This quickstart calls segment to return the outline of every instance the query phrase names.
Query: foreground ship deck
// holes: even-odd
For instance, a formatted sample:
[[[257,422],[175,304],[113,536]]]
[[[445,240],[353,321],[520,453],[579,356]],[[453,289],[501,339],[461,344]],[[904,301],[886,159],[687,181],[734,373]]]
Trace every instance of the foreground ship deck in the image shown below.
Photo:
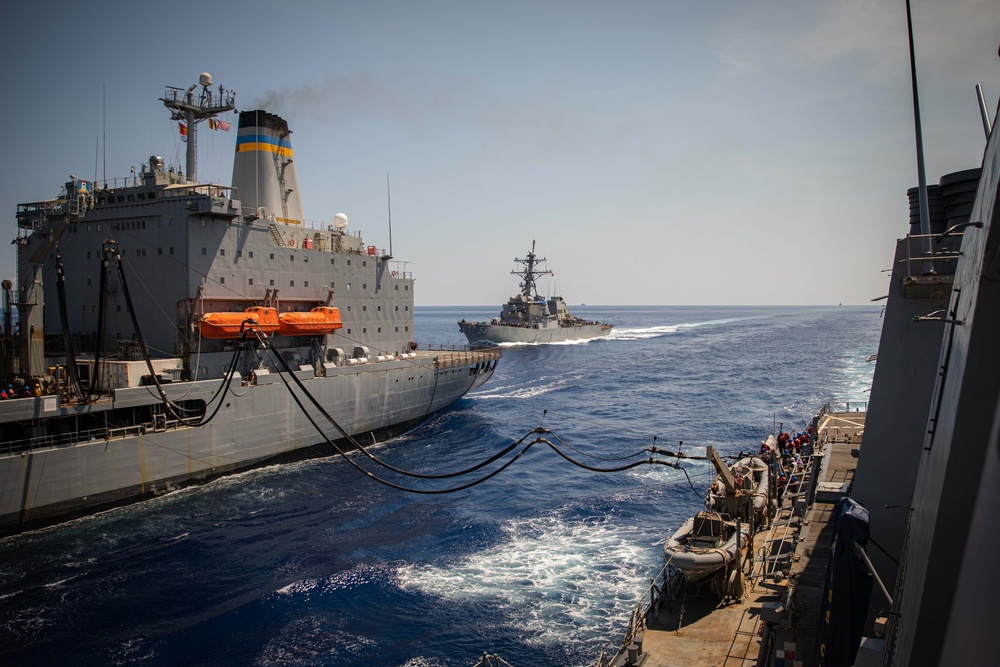
[[[719,665],[802,666],[986,665],[995,663],[993,605],[1000,591],[994,569],[1000,540],[996,527],[1000,465],[1000,360],[996,334],[1000,319],[1000,138],[982,103],[987,142],[981,168],[946,174],[933,191],[923,183],[911,190],[910,234],[897,241],[878,351],[867,413],[830,414],[821,434],[826,450],[810,491],[791,495],[763,544],[751,581],[751,596],[731,606],[686,604],[683,619],[675,606],[645,614],[650,605],[641,600],[613,665]],[[927,210],[933,194],[939,204]]]
[[[688,667],[692,665],[714,665],[720,667],[749,667],[757,665],[759,656],[772,657],[770,664],[803,665],[806,650],[812,648],[829,547],[833,506],[845,495],[857,465],[856,453],[865,424],[866,412],[853,410],[842,412],[822,412],[817,419],[817,449],[815,470],[805,473],[797,491],[787,493],[770,529],[755,536],[753,544],[758,550],[751,575],[747,579],[746,596],[738,603],[725,603],[712,596],[685,596],[682,602],[667,602],[648,614],[648,593],[641,604],[643,612],[635,615],[621,654],[608,664],[618,667],[641,664],[645,667]],[[783,602],[791,592],[798,604],[796,627],[782,624],[779,614],[784,612]],[[772,660],[780,653],[779,662]]]

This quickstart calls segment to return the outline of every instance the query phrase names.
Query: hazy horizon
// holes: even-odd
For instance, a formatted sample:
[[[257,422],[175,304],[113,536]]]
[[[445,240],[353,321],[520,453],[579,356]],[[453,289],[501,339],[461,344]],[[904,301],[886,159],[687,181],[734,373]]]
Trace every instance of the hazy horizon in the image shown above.
[[[417,279],[417,304],[501,304],[518,289],[510,271],[535,240],[568,303],[863,305],[886,293],[895,240],[908,232],[908,189],[917,183],[904,3],[838,0],[824,3],[720,2],[386,2],[198,3],[182,0],[165,10],[141,4],[19,4],[6,10],[8,37],[0,46],[10,101],[4,108],[8,157],[0,168],[0,204],[14,238],[16,204],[54,198],[71,173],[83,178],[124,177],[154,154],[177,166],[184,165],[184,143],[160,100],[166,86],[188,87],[204,71],[235,94],[239,110],[264,106],[288,120],[306,218],[323,226],[343,211],[368,244],[389,248],[387,182],[391,181],[392,252]],[[987,0],[912,0],[927,172],[932,185],[944,174],[980,166],[985,140],[974,85],[982,83],[992,115],[1000,92],[1000,12]],[[199,135],[199,177],[228,185],[236,132],[209,131],[203,123]],[[14,277],[14,246],[0,242],[0,277]]]

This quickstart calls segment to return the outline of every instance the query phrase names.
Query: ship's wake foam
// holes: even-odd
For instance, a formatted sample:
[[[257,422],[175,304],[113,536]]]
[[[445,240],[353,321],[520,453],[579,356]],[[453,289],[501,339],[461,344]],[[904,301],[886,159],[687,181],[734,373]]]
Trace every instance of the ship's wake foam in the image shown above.
[[[502,348],[529,347],[545,345],[561,346],[572,345],[583,345],[595,340],[600,340],[600,337],[594,338],[569,340],[548,342],[505,342],[498,344]]]
[[[609,335],[609,339],[614,340],[639,340],[652,338],[677,333],[681,325],[674,325],[670,326],[659,326],[613,329]]]
[[[502,544],[470,555],[459,561],[441,564],[404,564],[397,572],[400,589],[432,595],[460,604],[491,600],[501,610],[495,616],[529,632],[529,641],[545,646],[567,641],[597,642],[614,635],[628,616],[637,591],[641,591],[649,573],[649,546],[606,520],[567,521],[555,515],[536,518],[511,520],[502,527],[507,539]]]
[[[613,340],[639,340],[680,333],[688,330],[723,325],[756,319],[761,316],[719,319],[696,322],[681,323],[670,325],[661,325],[644,327],[614,328],[608,337]]]
[[[522,399],[529,399],[556,391],[579,380],[579,377],[564,376],[557,378],[539,378],[526,384],[520,382],[516,384],[504,385],[486,386],[488,393],[474,392],[467,395],[468,398],[478,400],[505,398]]]

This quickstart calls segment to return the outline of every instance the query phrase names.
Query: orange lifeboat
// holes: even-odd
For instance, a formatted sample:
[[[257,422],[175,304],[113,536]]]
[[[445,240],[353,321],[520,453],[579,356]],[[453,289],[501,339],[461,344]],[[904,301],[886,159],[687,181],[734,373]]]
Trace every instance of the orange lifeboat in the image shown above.
[[[241,328],[246,320],[254,320],[264,333],[272,333],[278,330],[279,326],[277,311],[272,307],[254,306],[242,312],[214,312],[205,314],[199,324],[202,337],[213,339],[233,339],[239,337]]]
[[[343,326],[341,320],[339,308],[327,306],[314,307],[310,312],[289,312],[281,313],[278,319],[278,333],[283,336],[310,336],[330,334]]]

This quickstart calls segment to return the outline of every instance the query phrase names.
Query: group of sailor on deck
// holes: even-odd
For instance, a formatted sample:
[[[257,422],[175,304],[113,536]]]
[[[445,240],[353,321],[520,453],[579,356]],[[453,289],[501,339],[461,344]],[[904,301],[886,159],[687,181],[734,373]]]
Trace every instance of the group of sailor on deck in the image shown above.
[[[770,466],[774,462],[780,463],[777,479],[778,494],[789,484],[797,484],[800,478],[794,473],[804,469],[805,463],[801,455],[802,448],[811,443],[812,435],[812,426],[808,425],[804,432],[798,432],[793,435],[783,431],[779,433],[776,439],[777,443],[777,449],[773,451],[766,441],[761,443],[759,457]]]
[[[36,384],[33,392],[28,384],[24,384],[20,389],[14,387],[13,384],[9,384],[6,388],[0,389],[0,400],[6,400],[18,398],[24,398],[41,396],[43,395],[41,384]]]

